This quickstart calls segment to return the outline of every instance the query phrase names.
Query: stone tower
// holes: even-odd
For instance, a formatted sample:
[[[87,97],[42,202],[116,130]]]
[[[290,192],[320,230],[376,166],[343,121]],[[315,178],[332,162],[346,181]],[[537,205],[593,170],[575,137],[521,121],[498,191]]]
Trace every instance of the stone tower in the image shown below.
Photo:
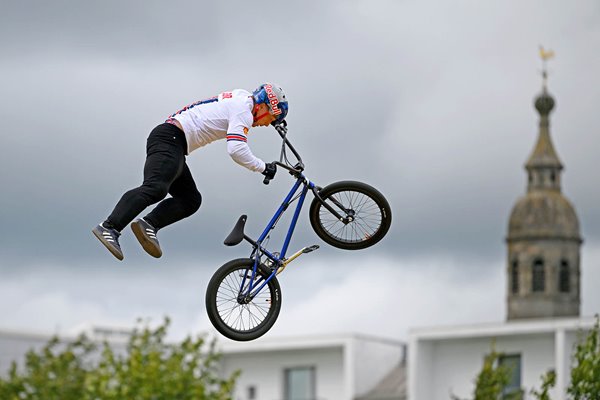
[[[546,79],[547,75],[544,67],[542,92],[535,100],[534,105],[540,116],[538,140],[525,166],[528,177],[527,193],[514,205],[509,221],[507,241],[508,250],[507,269],[507,319],[542,318],[580,315],[580,248],[582,243],[578,218],[573,207],[561,192],[561,174],[563,167],[552,144],[549,128],[549,116],[556,103],[547,90]]]

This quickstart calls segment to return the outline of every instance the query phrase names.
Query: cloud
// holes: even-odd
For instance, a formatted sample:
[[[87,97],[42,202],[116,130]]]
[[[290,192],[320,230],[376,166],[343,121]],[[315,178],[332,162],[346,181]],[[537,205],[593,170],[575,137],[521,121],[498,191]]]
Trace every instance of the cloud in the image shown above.
[[[300,280],[295,276],[281,275],[282,295],[284,300],[282,313],[272,334],[291,335],[301,333],[351,332],[372,334],[377,336],[406,338],[409,327],[426,325],[453,324],[470,322],[495,321],[502,318],[503,286],[498,284],[502,277],[502,268],[496,264],[490,274],[484,275],[476,280],[466,279],[459,266],[421,260],[417,266],[398,261],[371,258],[358,263],[300,266],[303,272],[295,271],[297,275],[303,274],[306,269],[313,278],[316,274],[320,279],[316,290],[309,290],[310,285],[301,284],[293,289],[291,304],[287,305],[286,290]],[[328,279],[331,274],[335,276],[332,280]]]
[[[551,62],[549,87],[557,102],[550,131],[557,151],[565,166],[563,191],[576,207],[585,240],[584,250],[597,248],[600,237],[600,189],[590,177],[598,168],[596,149],[600,147],[595,108],[600,100],[597,71],[600,67],[600,9],[595,1],[578,2],[575,6],[540,1],[485,4],[378,0],[264,4],[277,11],[277,17],[265,17],[262,10],[242,1],[208,4],[181,1],[168,5],[155,1],[119,3],[77,4],[35,2],[6,4],[0,20],[0,45],[6,56],[0,62],[0,117],[4,122],[0,132],[0,222],[0,265],[5,299],[31,298],[16,324],[24,323],[39,308],[62,325],[71,325],[81,315],[128,320],[140,313],[179,312],[167,290],[182,284],[177,275],[164,283],[164,309],[129,304],[128,285],[146,273],[139,265],[171,272],[194,264],[202,278],[232,256],[248,256],[248,247],[226,248],[221,243],[240,214],[248,214],[247,232],[254,237],[260,233],[292,183],[282,172],[269,187],[262,186],[260,176],[244,170],[229,160],[223,143],[215,143],[190,155],[188,162],[205,201],[198,214],[159,233],[166,254],[161,260],[149,260],[127,229],[121,237],[126,259],[118,267],[89,231],[108,214],[123,192],[140,184],[146,137],[152,128],[180,106],[236,86],[251,89],[266,79],[281,83],[290,98],[290,137],[307,165],[306,175],[321,186],[346,178],[368,182],[384,193],[393,207],[393,225],[387,237],[377,246],[355,256],[386,260],[402,259],[400,276],[387,260],[372,276],[342,275],[347,280],[315,280],[311,309],[302,310],[298,304],[307,300],[293,295],[294,313],[307,318],[326,301],[343,306],[327,292],[352,293],[362,287],[383,289],[370,301],[391,313],[382,299],[397,295],[392,286],[377,277],[391,275],[402,289],[399,300],[421,299],[424,310],[431,292],[406,283],[417,281],[426,289],[430,271],[447,270],[448,297],[459,288],[492,284],[484,279],[505,261],[504,238],[512,205],[525,193],[526,175],[522,167],[536,141],[538,117],[531,104],[541,87],[536,49],[540,43],[555,50],[557,58]],[[78,271],[78,284],[89,289],[88,278],[119,289],[124,314],[120,314],[93,290],[74,294],[48,291],[43,279],[57,284],[54,275],[69,280],[68,271]],[[265,128],[252,131],[249,142],[255,154],[268,161],[279,157],[279,144],[275,132]],[[291,247],[319,243],[303,213]],[[324,260],[346,259],[339,250],[323,246],[318,257]],[[369,323],[378,326],[361,303],[352,303]],[[593,265],[599,255],[592,250],[583,260]],[[393,334],[404,330],[404,322],[390,325]],[[57,310],[70,309],[70,301],[80,304],[71,314]],[[466,268],[465,282],[451,280]],[[20,279],[29,274],[38,277],[37,283]],[[145,283],[157,291],[154,280],[144,276]],[[281,241],[285,232],[275,232],[273,242]],[[406,320],[422,321],[408,310]],[[200,303],[184,317],[202,323],[192,317]],[[457,308],[469,304],[456,299]],[[115,268],[130,272],[121,277]],[[339,325],[353,327],[351,319]],[[185,288],[196,294],[196,285]]]
[[[504,321],[506,316],[505,299],[506,278],[504,260],[487,265],[460,258],[442,260],[435,258],[407,259],[400,256],[392,259],[373,256],[366,253],[341,254],[336,257],[321,256],[318,250],[295,261],[279,277],[283,301],[280,315],[269,336],[355,332],[406,340],[409,329],[416,327]],[[82,264],[79,269],[58,265],[41,265],[2,270],[0,314],[4,315],[0,329],[5,329],[65,334],[73,334],[84,325],[132,327],[139,317],[157,324],[166,315],[173,320],[169,335],[174,339],[201,332],[216,334],[207,317],[204,304],[206,286],[214,271],[228,259],[218,262],[210,263],[194,260],[170,266],[149,262],[130,265]],[[590,316],[600,311],[600,294],[594,289],[600,274],[593,261],[600,257],[600,247],[583,246],[582,255],[582,316]]]

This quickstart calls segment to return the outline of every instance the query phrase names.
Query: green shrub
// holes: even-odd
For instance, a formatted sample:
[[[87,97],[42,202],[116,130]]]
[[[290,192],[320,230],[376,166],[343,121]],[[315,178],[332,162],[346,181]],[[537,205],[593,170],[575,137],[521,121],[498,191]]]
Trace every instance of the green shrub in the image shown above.
[[[164,324],[153,330],[147,327],[135,328],[126,346],[122,349],[114,348],[106,341],[99,345],[83,335],[73,342],[63,343],[56,337],[50,340],[41,351],[30,351],[26,354],[24,366],[20,367],[14,361],[6,378],[0,377],[0,399],[7,400],[165,400],[230,400],[238,373],[226,378],[221,378],[218,373],[219,354],[215,350],[215,341],[208,343],[200,336],[194,339],[189,337],[177,344],[166,344],[165,339],[170,320],[165,318]]]
[[[576,345],[571,372],[571,382],[567,390],[567,392],[573,400],[595,400],[600,399],[600,333],[599,318],[596,314],[596,321],[594,326],[585,338],[581,337]]]

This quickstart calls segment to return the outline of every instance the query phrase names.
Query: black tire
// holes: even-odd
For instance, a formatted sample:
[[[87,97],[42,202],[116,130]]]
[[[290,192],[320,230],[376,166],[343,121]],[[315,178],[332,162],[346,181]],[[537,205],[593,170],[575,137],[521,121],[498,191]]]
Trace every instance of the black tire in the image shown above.
[[[363,249],[374,245],[384,237],[390,228],[392,215],[389,204],[383,195],[374,188],[364,183],[353,181],[340,181],[327,186],[319,191],[319,196],[345,218],[346,214],[340,207],[340,202],[344,208],[354,211],[354,220],[346,224],[338,219],[315,197],[310,205],[309,216],[311,224],[316,234],[325,242],[335,247],[348,250],[354,250]],[[338,204],[336,204],[331,200],[335,200]]]
[[[217,270],[208,284],[205,301],[208,316],[214,327],[223,335],[233,340],[240,341],[247,341],[255,339],[265,334],[274,324],[279,314],[281,306],[281,290],[277,280],[274,276],[255,298],[249,304],[239,304],[237,298],[244,275],[248,276],[247,281],[249,281],[254,263],[252,259],[245,258],[229,261]],[[260,264],[254,281],[261,281],[271,275],[271,269]]]

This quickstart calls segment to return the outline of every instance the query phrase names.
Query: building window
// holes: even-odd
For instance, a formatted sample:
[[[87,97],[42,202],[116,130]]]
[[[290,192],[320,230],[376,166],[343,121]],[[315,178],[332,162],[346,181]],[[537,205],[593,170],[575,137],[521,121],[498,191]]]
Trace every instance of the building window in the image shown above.
[[[545,275],[544,264],[543,260],[538,258],[534,261],[532,271],[532,292],[545,292]]]
[[[285,382],[284,386],[285,394],[284,400],[312,400],[316,399],[316,392],[315,371],[315,367],[300,367],[296,368],[290,368],[285,370]]]
[[[559,291],[563,293],[568,293],[570,290],[570,274],[568,261],[562,259],[559,271]]]
[[[509,375],[509,379],[508,383],[504,386],[502,394],[504,399],[514,398],[515,394],[521,391],[521,354],[504,355],[499,358],[499,365],[507,369]]]
[[[519,290],[519,279],[518,262],[517,260],[513,260],[511,266],[511,290],[513,294],[518,294]]]

